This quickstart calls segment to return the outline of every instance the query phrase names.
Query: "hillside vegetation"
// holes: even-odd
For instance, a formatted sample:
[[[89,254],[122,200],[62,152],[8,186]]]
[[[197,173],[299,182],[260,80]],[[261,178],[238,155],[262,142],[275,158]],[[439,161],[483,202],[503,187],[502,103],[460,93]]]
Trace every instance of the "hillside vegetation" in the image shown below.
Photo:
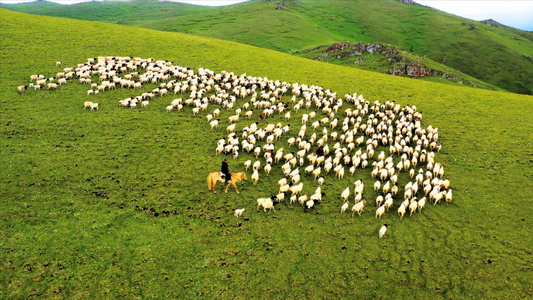
[[[166,31],[175,31],[224,39],[285,52],[312,48],[337,42],[378,42],[390,44],[427,57],[437,62],[446,61],[446,65],[492,85],[517,93],[533,94],[533,61],[527,58],[533,57],[533,33],[502,26],[492,26],[456,16],[416,4],[404,4],[396,0],[367,1],[363,0],[350,1],[338,0],[328,1],[310,0],[252,1],[225,7],[205,7],[166,3],[159,3],[155,1],[112,2],[96,2],[65,6],[46,3],[36,3],[2,6],[31,13],[95,20],[132,25]]]
[[[1,297],[6,299],[51,298],[87,299],[92,298],[303,298],[497,298],[513,299],[533,297],[531,271],[533,247],[529,238],[533,220],[531,148],[533,97],[412,80],[304,59],[269,50],[216,39],[111,24],[29,15],[0,9],[0,145],[0,273]],[[235,111],[223,111],[219,128],[211,130],[204,114],[193,115],[190,107],[167,113],[165,109],[175,96],[156,97],[147,109],[123,109],[116,100],[134,96],[159,86],[151,83],[140,90],[119,89],[87,96],[88,86],[73,80],[56,90],[17,92],[17,86],[29,83],[31,74],[55,75],[58,71],[101,55],[127,56],[168,60],[191,69],[206,68],[320,86],[336,91],[339,96],[349,93],[363,94],[369,102],[392,100],[401,105],[415,105],[423,114],[422,126],[438,127],[443,148],[435,158],[444,165],[454,191],[452,204],[428,205],[422,212],[400,220],[396,213],[398,203],[380,219],[375,219],[375,197],[369,168],[341,180],[326,175],[324,202],[306,214],[299,205],[279,204],[274,212],[256,211],[256,198],[268,197],[278,189],[276,182],[282,175],[278,165],[268,178],[263,171],[256,187],[249,181],[239,186],[240,194],[207,191],[206,173],[220,170],[221,158],[214,155],[217,141],[226,134],[227,117]],[[365,182],[364,195],[368,202],[362,217],[339,213],[341,192],[359,178]],[[255,114],[252,120],[238,122],[238,129],[257,121],[260,126],[283,121],[283,115],[260,121]],[[244,153],[236,159],[228,157],[232,171],[243,171],[243,162],[253,156]],[[84,100],[102,103],[98,111],[83,110]],[[290,120],[292,136],[300,125],[301,111]],[[390,225],[385,238],[378,239],[378,231],[384,222]],[[247,208],[240,220],[232,215],[235,208]],[[317,183],[305,177],[306,190],[313,191]],[[410,179],[404,172],[402,185]],[[210,105],[207,114],[217,107]]]
[[[494,90],[502,90],[484,82],[441,64],[434,61],[428,58],[417,55],[391,45],[380,43],[347,42],[345,43],[337,43],[292,52],[291,54],[319,61],[326,62],[348,66],[356,66],[361,69],[388,74],[413,78],[419,78],[424,80],[450,84],[470,86]]]

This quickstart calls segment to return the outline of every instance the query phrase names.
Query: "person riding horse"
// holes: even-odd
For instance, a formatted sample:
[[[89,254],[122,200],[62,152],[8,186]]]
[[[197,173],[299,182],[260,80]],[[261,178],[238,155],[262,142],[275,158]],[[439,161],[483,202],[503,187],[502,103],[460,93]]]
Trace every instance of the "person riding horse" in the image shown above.
[[[225,182],[226,184],[231,182],[231,175],[229,171],[229,167],[227,163],[228,161],[226,157],[222,163],[221,168],[221,172],[224,176]]]

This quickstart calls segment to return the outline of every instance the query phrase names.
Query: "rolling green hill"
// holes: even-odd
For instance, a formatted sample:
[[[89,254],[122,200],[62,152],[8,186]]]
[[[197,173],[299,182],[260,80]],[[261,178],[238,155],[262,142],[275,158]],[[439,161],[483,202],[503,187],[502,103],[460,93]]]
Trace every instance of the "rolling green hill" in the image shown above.
[[[336,43],[297,51],[290,53],[294,55],[324,62],[349,66],[371,71],[394,75],[420,79],[435,82],[476,87],[494,90],[502,90],[484,82],[441,64],[434,61],[428,58],[417,55],[391,45],[379,43],[349,42],[344,43]]]
[[[102,23],[31,15],[0,10],[0,210],[0,296],[7,299],[48,298],[86,299],[91,298],[320,298],[486,298],[515,299],[533,297],[531,273],[533,247],[529,237],[533,223],[531,149],[533,97],[413,80],[304,59],[282,53],[223,40]],[[160,84],[148,84],[140,90],[118,89],[87,96],[88,86],[73,80],[56,90],[17,92],[17,86],[28,84],[33,73],[53,76],[65,67],[74,66],[96,56],[136,56],[168,61],[197,71],[199,67],[327,87],[341,95],[352,93],[362,94],[369,102],[390,100],[402,105],[415,105],[423,114],[422,126],[438,127],[443,148],[435,158],[444,165],[455,195],[452,204],[429,205],[421,212],[402,220],[395,214],[399,202],[381,219],[375,219],[375,196],[369,169],[357,171],[355,176],[346,175],[344,181],[326,175],[324,202],[306,214],[299,205],[279,204],[274,212],[256,211],[256,198],[269,196],[278,189],[276,182],[282,175],[278,165],[268,178],[263,171],[256,187],[249,181],[239,186],[241,193],[213,194],[206,187],[206,173],[219,170],[221,158],[214,155],[216,142],[226,134],[227,117],[235,112],[223,110],[220,127],[211,130],[204,117],[218,106],[211,103],[206,113],[194,116],[190,107],[167,113],[164,108],[177,96],[156,97],[145,110],[119,108],[116,101],[154,89]],[[340,213],[340,193],[360,177],[365,183],[364,195],[368,202],[360,218]],[[284,121],[282,115],[261,121],[254,115],[253,119],[238,121],[238,130],[255,121],[261,126]],[[244,161],[255,157],[244,153],[236,159],[230,158],[231,170],[240,171]],[[291,118],[291,135],[295,135],[304,109]],[[89,100],[102,103],[98,111],[83,110],[83,102]],[[378,231],[383,223],[391,224],[384,239],[378,239]],[[316,189],[315,181],[304,177],[306,193]],[[233,217],[234,208],[247,208],[242,219]],[[410,177],[402,172],[402,189]],[[237,101],[238,106],[250,101],[250,97]]]
[[[42,3],[36,3],[2,6],[31,13],[95,20],[132,25],[160,30],[181,32],[225,39],[285,52],[307,49],[337,42],[378,42],[390,44],[427,57],[437,62],[446,61],[446,65],[492,85],[517,93],[533,94],[533,61],[527,58],[533,57],[533,33],[501,26],[493,26],[459,17],[416,4],[404,4],[394,0],[367,1],[361,0],[352,1],[338,0],[333,1],[301,0],[264,1],[258,0],[231,6],[216,8],[144,1],[122,2],[99,2],[65,6]],[[137,12],[129,15],[130,10]]]
[[[53,2],[43,1],[15,4],[0,4],[0,7],[27,13],[52,16],[113,23],[125,24],[137,26],[141,26],[145,23],[150,22],[156,22],[159,20],[166,19],[212,11],[217,11],[216,7],[192,5],[173,2],[168,2],[153,0],[143,1],[135,0],[133,1],[118,1],[88,2],[69,5],[64,5]]]

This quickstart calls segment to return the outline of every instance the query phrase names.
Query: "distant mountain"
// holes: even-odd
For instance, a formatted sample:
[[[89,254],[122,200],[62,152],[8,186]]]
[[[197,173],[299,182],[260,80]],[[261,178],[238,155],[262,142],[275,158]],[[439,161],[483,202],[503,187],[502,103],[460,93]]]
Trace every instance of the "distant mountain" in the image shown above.
[[[484,20],[480,21],[480,22],[490,26],[503,28],[511,32],[512,33],[519,35],[528,39],[533,42],[533,32],[531,31],[526,31],[522,30],[512,27],[502,24],[492,19],[487,19],[489,20]]]
[[[460,17],[414,3],[406,4],[397,0],[348,0],[254,0],[226,7],[209,7],[148,0],[124,2],[92,2],[66,6],[42,2],[0,6],[6,8],[29,13],[117,23],[167,31],[174,31],[225,39],[290,53],[299,50],[308,49],[330,44],[349,41],[370,43],[375,42],[390,44],[436,61],[483,81],[509,91],[526,94],[533,94],[533,33],[499,25],[493,22],[489,25]]]

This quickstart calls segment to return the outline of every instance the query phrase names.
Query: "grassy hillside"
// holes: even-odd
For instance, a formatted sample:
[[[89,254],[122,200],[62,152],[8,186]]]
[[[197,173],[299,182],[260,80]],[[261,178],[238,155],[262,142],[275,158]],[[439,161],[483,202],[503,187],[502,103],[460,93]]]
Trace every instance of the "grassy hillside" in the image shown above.
[[[319,61],[348,66],[355,66],[361,69],[399,76],[414,78],[419,78],[424,80],[457,85],[463,85],[494,90],[501,90],[482,81],[467,75],[428,58],[411,53],[391,45],[380,43],[364,43],[344,42],[296,51],[290,54]]]
[[[513,33],[522,36],[531,41],[533,41],[533,32],[531,31],[526,31],[514,28],[500,23],[492,19],[487,19],[489,20],[483,20],[479,22],[495,27],[500,27]]]
[[[104,3],[100,2],[58,7],[49,10],[43,9],[40,3],[9,6],[3,6],[32,13],[56,15],[132,25],[160,30],[181,32],[225,39],[285,52],[312,48],[336,42],[356,41],[388,43],[440,62],[446,57],[446,65],[485,82],[516,93],[533,94],[533,61],[526,59],[533,56],[533,44],[530,33],[510,28],[492,26],[452,15],[416,4],[407,5],[395,0],[365,1],[361,0],[354,1],[338,0],[333,1],[299,0],[266,1],[258,0],[221,8],[205,8],[165,3],[160,5],[154,1],[125,3]],[[127,13],[134,5],[136,13],[131,15]]]
[[[88,2],[69,5],[64,5],[53,2],[43,1],[15,4],[0,4],[0,7],[33,14],[59,17],[63,17],[86,20],[142,26],[145,22],[157,22],[158,20],[172,18],[205,12],[216,11],[216,7],[203,6],[172,2],[156,1],[146,1],[135,0],[131,1],[116,1]]]
[[[2,298],[206,298],[336,298],[340,297],[475,298],[532,298],[533,288],[530,278],[533,247],[529,239],[532,222],[531,116],[533,97],[418,81],[307,60],[277,52],[215,39],[93,22],[35,16],[0,10],[0,83],[0,143],[0,281]],[[63,61],[63,67],[76,65],[98,55],[127,55],[166,60],[195,69],[204,68],[323,86],[341,94],[358,92],[370,102],[392,100],[402,105],[415,105],[424,115],[423,126],[438,126],[443,149],[435,158],[444,165],[454,191],[453,204],[428,205],[424,211],[400,221],[394,209],[379,220],[374,217],[375,205],[370,170],[363,170],[340,181],[328,176],[324,187],[327,197],[312,213],[304,213],[299,205],[279,204],[275,213],[256,212],[254,199],[271,195],[282,172],[277,167],[268,180],[263,172],[256,188],[249,182],[239,186],[243,193],[209,193],[205,182],[206,174],[219,169],[221,158],[214,155],[216,141],[225,135],[225,126],[211,131],[203,115],[193,116],[189,107],[182,112],[164,112],[174,96],[158,97],[147,110],[118,108],[116,100],[141,93],[123,89],[87,96],[88,87],[73,81],[55,91],[33,91],[17,95],[16,86],[28,83],[32,74],[54,75],[59,69],[54,62]],[[368,202],[362,217],[341,216],[339,194],[357,178],[363,178]],[[82,110],[84,100],[99,101],[103,106],[97,111]],[[238,171],[250,155],[243,155],[230,162],[232,170]],[[380,240],[377,233],[383,223],[390,224],[386,237]],[[234,218],[232,209],[246,207],[244,218]],[[280,114],[259,123],[284,122]],[[317,184],[306,178],[306,190],[313,191]],[[301,111],[289,124],[299,128]],[[234,111],[223,111],[223,125]],[[238,129],[259,119],[238,122]],[[157,85],[147,85],[142,91],[153,89]],[[404,173],[402,184],[409,180]]]

